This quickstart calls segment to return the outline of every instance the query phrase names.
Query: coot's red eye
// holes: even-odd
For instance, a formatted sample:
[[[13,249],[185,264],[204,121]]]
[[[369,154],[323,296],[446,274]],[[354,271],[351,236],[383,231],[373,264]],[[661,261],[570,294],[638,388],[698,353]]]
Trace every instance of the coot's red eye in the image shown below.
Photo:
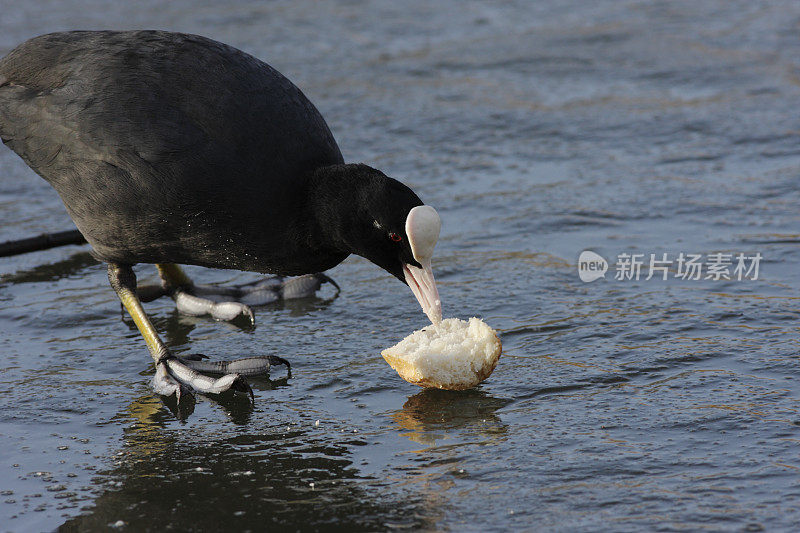
[[[389,236],[390,239],[395,242],[400,242],[402,239],[403,238],[399,235],[395,233],[390,233]]]

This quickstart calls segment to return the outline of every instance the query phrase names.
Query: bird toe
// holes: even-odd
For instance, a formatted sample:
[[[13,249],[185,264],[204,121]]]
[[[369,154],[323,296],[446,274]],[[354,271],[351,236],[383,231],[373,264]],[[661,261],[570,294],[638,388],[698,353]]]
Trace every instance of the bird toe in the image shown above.
[[[228,321],[232,321],[240,317],[245,317],[249,319],[251,326],[255,322],[253,310],[248,305],[238,302],[220,302],[212,305],[209,315],[218,320]]]

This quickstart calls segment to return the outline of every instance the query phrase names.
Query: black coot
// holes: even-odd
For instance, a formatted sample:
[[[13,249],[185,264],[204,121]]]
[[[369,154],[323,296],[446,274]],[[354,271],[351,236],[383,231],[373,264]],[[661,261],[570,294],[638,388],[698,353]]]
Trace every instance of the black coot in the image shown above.
[[[408,284],[433,322],[441,320],[441,308],[429,261],[441,227],[437,213],[405,185],[364,164],[346,164],[324,118],[295,85],[267,64],[233,47],[199,36],[158,31],[52,33],[26,41],[0,61],[0,138],[58,192],[75,224],[92,247],[95,255],[109,264],[109,279],[142,333],[166,383],[180,392],[183,383],[205,392],[246,387],[241,377],[232,374],[212,383],[169,354],[140,306],[131,264],[156,263],[166,285],[187,291],[192,284],[175,264],[187,264],[289,275],[311,273],[334,267],[352,253],[361,255]]]

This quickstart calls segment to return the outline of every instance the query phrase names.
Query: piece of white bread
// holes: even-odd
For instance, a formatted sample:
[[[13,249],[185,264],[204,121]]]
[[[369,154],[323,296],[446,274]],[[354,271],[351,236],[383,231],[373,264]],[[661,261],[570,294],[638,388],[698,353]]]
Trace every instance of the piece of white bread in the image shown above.
[[[431,325],[414,332],[395,345],[382,351],[383,357],[398,374],[408,382],[419,386],[455,390],[467,389],[475,386],[487,378],[493,372],[501,353],[501,343],[494,330],[480,319],[473,317],[469,322],[455,318],[444,319],[438,327]]]

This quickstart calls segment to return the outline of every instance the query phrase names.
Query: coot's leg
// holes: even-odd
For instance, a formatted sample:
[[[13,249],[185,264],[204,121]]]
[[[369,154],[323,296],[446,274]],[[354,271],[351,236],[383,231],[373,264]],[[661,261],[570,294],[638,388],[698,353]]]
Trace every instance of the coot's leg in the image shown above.
[[[216,379],[199,373],[171,354],[158,335],[156,330],[147,316],[136,293],[136,278],[131,266],[110,263],[108,267],[108,275],[110,283],[141,333],[156,365],[157,370],[154,385],[157,392],[170,395],[174,393],[180,398],[181,393],[186,393],[194,390],[204,393],[220,393],[230,389],[242,392],[249,392],[252,398],[252,391],[244,378],[239,373],[230,373]]]

